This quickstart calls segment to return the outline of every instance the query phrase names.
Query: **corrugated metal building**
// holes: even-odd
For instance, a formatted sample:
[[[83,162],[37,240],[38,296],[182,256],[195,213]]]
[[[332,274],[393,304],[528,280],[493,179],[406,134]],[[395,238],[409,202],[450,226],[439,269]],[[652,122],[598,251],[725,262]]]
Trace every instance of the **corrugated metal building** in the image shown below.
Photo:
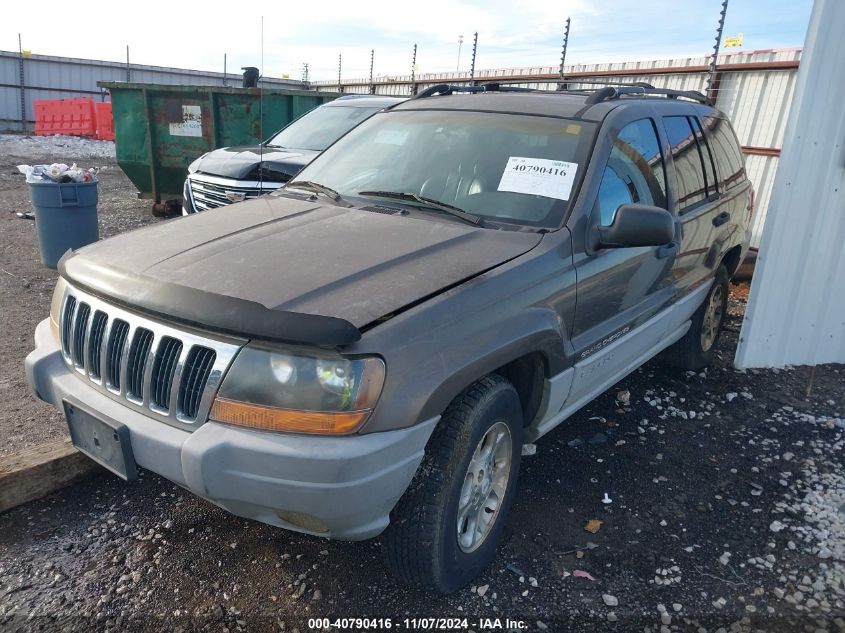
[[[800,48],[775,50],[742,52],[719,55],[718,72],[710,94],[719,107],[731,118],[746,156],[746,167],[757,191],[752,246],[759,246],[774,175],[776,171],[801,54]],[[683,90],[706,91],[710,59],[703,57],[566,66],[567,85],[574,88],[595,86],[578,82],[591,81],[647,82],[655,86]],[[470,81],[469,73],[448,72],[423,74],[412,76],[379,77],[374,80],[373,86],[377,94],[410,95],[414,87],[418,91],[440,83],[466,83]],[[558,68],[549,66],[480,70],[476,82],[502,80],[537,89],[555,90],[556,85],[547,81],[558,78]],[[342,90],[348,93],[366,93],[370,91],[369,79],[342,80]],[[312,82],[313,89],[335,91],[339,88],[337,81]]]
[[[0,51],[0,130],[22,130],[21,106],[24,105],[26,129],[31,129],[34,119],[32,103],[33,99],[53,99],[87,97],[107,100],[107,95],[97,87],[97,81],[131,81],[135,82],[186,85],[241,85],[241,74],[213,72],[72,58],[37,55],[22,55],[16,52]],[[299,81],[270,78],[264,78],[262,86],[301,88],[305,85]]]
[[[845,361],[845,166],[845,66],[842,62],[845,57],[845,3],[840,0],[816,0],[809,26],[805,53],[795,87],[795,99],[788,117],[761,140],[783,138],[783,155],[773,183],[767,221],[762,233],[760,252],[741,332],[736,361],[738,367],[781,367],[787,365],[812,365]],[[779,114],[780,110],[772,103],[764,113],[769,116]]]

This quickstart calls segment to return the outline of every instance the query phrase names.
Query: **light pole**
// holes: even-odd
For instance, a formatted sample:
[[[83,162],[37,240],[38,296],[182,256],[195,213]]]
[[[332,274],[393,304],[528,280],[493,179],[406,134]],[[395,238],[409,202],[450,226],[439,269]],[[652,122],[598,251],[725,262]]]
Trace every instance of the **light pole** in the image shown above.
[[[461,33],[458,38],[458,47],[457,66],[456,71],[460,72],[460,61],[462,44],[464,39],[464,37]]]

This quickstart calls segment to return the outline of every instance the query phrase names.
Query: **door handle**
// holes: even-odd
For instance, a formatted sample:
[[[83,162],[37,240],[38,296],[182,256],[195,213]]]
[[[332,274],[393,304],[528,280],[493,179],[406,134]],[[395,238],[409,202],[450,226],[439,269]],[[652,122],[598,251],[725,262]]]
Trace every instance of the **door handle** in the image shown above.
[[[657,258],[660,259],[666,258],[675,255],[678,249],[678,244],[672,241],[671,243],[658,247],[656,254]]]
[[[729,221],[731,217],[729,212],[722,212],[712,220],[713,227],[717,227],[722,225]]]

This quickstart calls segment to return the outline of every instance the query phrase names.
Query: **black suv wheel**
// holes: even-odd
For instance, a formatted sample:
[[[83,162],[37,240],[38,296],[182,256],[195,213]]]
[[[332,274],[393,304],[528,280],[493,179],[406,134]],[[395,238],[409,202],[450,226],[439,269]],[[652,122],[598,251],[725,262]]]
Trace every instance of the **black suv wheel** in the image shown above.
[[[505,518],[514,496],[521,454],[523,422],[519,398],[512,384],[499,375],[490,375],[473,384],[458,396],[446,410],[426,448],[425,457],[410,487],[391,514],[391,523],[382,539],[386,563],[396,576],[406,583],[421,585],[446,593],[460,589],[476,576],[492,561]]]
[[[728,272],[724,265],[720,265],[715,274],[715,280],[705,300],[692,317],[692,324],[686,335],[667,350],[666,358],[672,365],[689,370],[698,370],[711,364],[714,352],[719,340],[728,306],[729,280]]]

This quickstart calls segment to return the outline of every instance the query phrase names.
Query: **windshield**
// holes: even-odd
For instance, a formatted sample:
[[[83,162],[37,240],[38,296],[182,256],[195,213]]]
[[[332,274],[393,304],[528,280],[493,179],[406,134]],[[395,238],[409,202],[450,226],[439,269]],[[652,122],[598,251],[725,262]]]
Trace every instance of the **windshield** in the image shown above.
[[[304,149],[322,151],[336,140],[355,126],[378,111],[382,107],[340,106],[323,106],[312,110],[283,129],[268,141],[266,145],[292,149]]]
[[[595,126],[585,122],[548,117],[466,111],[400,110],[380,113],[350,132],[298,174],[297,179],[320,183],[335,190],[344,197],[353,197],[364,192],[369,201],[377,192],[401,192],[436,200],[480,216],[504,222],[543,227],[558,227],[577,183],[584,171]]]

